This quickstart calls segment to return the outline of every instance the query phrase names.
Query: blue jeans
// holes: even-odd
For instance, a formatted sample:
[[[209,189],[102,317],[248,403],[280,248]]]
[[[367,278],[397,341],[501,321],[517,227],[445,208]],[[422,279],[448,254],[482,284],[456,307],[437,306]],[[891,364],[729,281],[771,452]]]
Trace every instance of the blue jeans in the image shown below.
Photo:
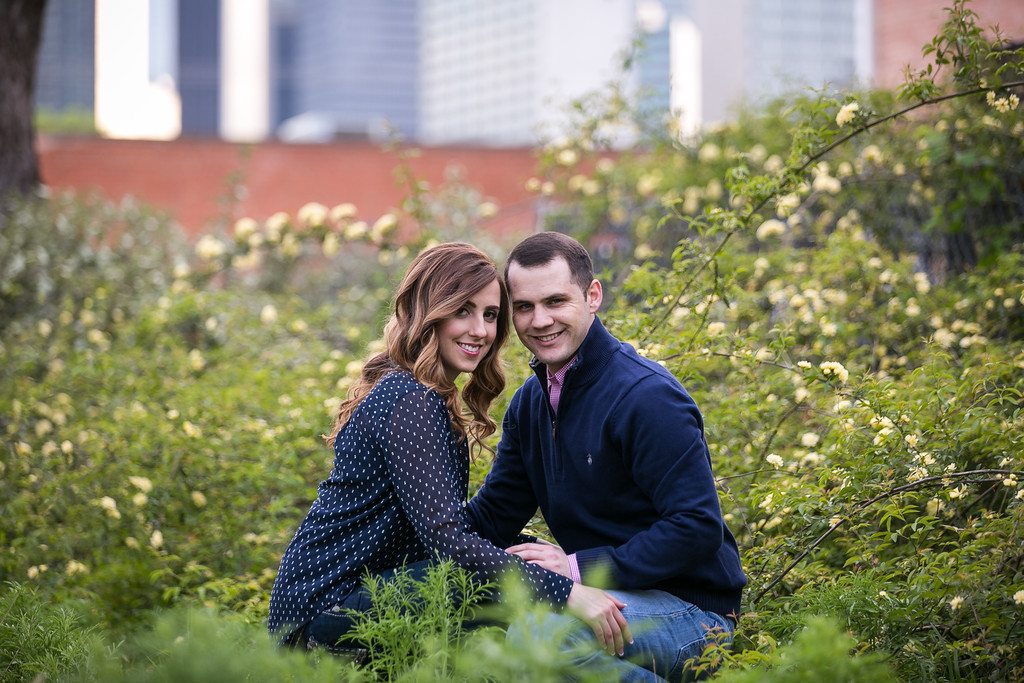
[[[362,582],[356,588],[338,602],[324,610],[310,621],[298,634],[298,644],[306,649],[323,648],[329,652],[343,655],[354,654],[362,648],[357,644],[350,642],[338,644],[340,640],[351,632],[355,624],[355,617],[346,611],[368,612],[372,607],[371,593]],[[433,561],[421,561],[404,566],[404,570],[416,581],[423,581]],[[401,568],[396,568],[381,573],[377,576],[386,581],[394,577]]]
[[[591,628],[568,613],[546,613],[540,622],[532,619],[529,623],[517,622],[509,628],[507,637],[511,642],[522,644],[531,638],[549,640],[553,634],[568,633],[560,645],[577,666],[616,677],[621,681],[680,681],[694,679],[694,672],[685,670],[685,661],[700,656],[707,645],[714,640],[723,645],[731,644],[735,623],[721,615],[703,610],[666,592],[656,590],[630,591],[609,590],[609,594],[627,605],[622,611],[635,642],[625,645],[623,657],[610,655],[601,650]]]
[[[352,631],[356,623],[356,617],[346,610],[366,613],[372,609],[372,594],[362,581],[356,588],[340,600],[318,614],[298,633],[295,644],[309,650],[322,648],[334,654],[345,655],[359,659],[369,655],[362,646],[350,640],[340,641]],[[423,582],[427,574],[436,563],[432,560],[424,560],[384,571],[376,575],[383,581],[390,581],[401,571],[416,582]],[[471,619],[462,623],[463,628],[470,629],[481,625],[486,622]],[[461,596],[452,595],[449,600],[455,605]]]

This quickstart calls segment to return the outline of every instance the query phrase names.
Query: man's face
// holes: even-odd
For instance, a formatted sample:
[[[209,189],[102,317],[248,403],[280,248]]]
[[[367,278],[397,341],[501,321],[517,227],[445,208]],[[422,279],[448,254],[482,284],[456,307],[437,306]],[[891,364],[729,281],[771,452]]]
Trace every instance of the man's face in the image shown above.
[[[588,332],[602,301],[601,283],[594,279],[585,292],[572,280],[569,266],[562,257],[557,257],[547,264],[527,269],[514,261],[509,267],[508,278],[512,303],[512,320],[520,340],[552,372],[556,372],[572,359]]]

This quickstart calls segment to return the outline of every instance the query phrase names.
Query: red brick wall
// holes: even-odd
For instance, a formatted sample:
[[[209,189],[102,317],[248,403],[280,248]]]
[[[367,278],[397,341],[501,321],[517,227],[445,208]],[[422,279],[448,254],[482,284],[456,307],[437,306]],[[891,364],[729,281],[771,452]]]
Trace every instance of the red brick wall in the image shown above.
[[[208,139],[183,139],[170,142],[110,140],[88,137],[41,137],[37,143],[43,182],[54,189],[94,190],[114,201],[130,195],[147,204],[170,211],[191,235],[199,234],[224,215],[220,200],[227,195],[229,175],[241,171],[246,192],[230,220],[248,216],[261,220],[278,211],[293,213],[307,202],[316,201],[330,207],[343,202],[355,203],[361,219],[372,222],[387,210],[398,208],[407,191],[397,184],[394,169],[400,164],[396,155],[364,141],[310,145],[269,142],[249,147]],[[529,231],[535,226],[534,197],[523,189],[525,182],[536,170],[536,157],[533,149],[446,148],[421,148],[421,154],[409,162],[417,177],[436,187],[443,182],[446,169],[454,165],[463,168],[463,181],[497,204],[500,212],[489,227],[503,233]]]
[[[951,0],[873,0],[875,33],[874,40],[875,64],[874,84],[888,89],[900,85],[904,80],[903,75],[908,63],[916,71],[932,61],[932,57],[924,58],[921,49],[938,33],[948,16],[944,8],[951,6]],[[1019,41],[1024,40],[1024,0],[972,0],[966,7],[978,15],[978,24],[986,30],[997,24],[1003,37]]]

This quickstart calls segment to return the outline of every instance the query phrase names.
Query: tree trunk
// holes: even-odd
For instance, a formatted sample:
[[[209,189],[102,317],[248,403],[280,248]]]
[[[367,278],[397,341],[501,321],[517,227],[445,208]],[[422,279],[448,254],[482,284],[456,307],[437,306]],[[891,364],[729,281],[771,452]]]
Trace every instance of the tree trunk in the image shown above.
[[[34,144],[34,88],[38,54],[42,33],[43,18],[47,0],[0,0],[0,199],[11,192],[26,193],[36,190],[40,182],[38,160]]]

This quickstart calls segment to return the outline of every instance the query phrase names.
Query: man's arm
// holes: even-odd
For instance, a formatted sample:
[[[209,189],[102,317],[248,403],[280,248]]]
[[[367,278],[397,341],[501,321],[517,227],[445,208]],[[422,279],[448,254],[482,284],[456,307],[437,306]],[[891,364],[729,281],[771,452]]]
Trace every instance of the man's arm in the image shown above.
[[[696,405],[679,385],[663,376],[652,375],[632,388],[612,411],[607,427],[640,492],[648,498],[658,515],[657,521],[619,545],[580,549],[574,554],[583,580],[602,572],[617,587],[624,589],[649,588],[669,579],[702,574],[713,561],[724,540],[724,525],[703,431],[703,422]]]
[[[516,413],[520,406],[522,388],[512,398],[502,423],[502,434],[491,469],[478,493],[467,504],[466,511],[477,533],[500,547],[507,547],[516,541],[525,525],[537,511],[538,504],[523,462]]]

